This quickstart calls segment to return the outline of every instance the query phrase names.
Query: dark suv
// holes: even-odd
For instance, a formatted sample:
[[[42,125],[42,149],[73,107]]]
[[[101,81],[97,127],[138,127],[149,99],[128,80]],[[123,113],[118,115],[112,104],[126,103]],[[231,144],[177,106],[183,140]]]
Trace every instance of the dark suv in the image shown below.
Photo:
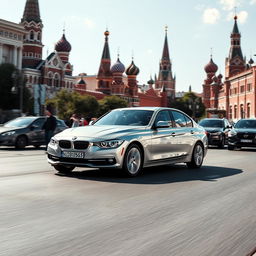
[[[224,148],[224,147],[227,142],[228,137],[228,133],[231,129],[232,127],[228,120],[224,118],[223,119],[217,118],[205,118],[199,122],[199,125],[203,127],[206,130],[208,138],[208,144],[211,145],[216,145],[220,148]]]
[[[29,145],[34,145],[32,146],[38,147],[45,144],[44,131],[42,127],[46,119],[46,117],[27,116],[29,117],[20,117],[12,120],[6,123],[0,127],[0,146],[14,146],[19,149],[23,148]],[[55,130],[55,134],[60,132],[69,127],[63,122],[65,121],[57,119],[57,126]]]

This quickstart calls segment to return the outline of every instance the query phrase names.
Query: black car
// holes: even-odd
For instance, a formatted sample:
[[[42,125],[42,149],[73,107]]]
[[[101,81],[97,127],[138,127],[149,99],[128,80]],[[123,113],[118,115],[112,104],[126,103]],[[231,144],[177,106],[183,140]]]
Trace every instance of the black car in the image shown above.
[[[240,119],[235,125],[233,129],[229,132],[228,137],[228,150],[232,150],[236,148],[247,147],[256,147],[256,119]]]
[[[44,131],[42,127],[47,117],[41,117],[29,116],[27,117],[20,117],[12,120],[6,123],[2,126],[0,126],[0,146],[14,146],[20,149],[25,147],[29,145],[34,145],[32,146],[39,147],[45,144]],[[64,121],[57,119],[57,126],[55,130],[55,134],[60,132],[67,128],[68,128]]]
[[[208,138],[208,144],[211,145],[216,145],[220,148],[222,148],[227,144],[228,134],[232,127],[228,120],[224,118],[220,119],[221,118],[205,118],[199,122],[199,125],[203,127],[206,131]]]

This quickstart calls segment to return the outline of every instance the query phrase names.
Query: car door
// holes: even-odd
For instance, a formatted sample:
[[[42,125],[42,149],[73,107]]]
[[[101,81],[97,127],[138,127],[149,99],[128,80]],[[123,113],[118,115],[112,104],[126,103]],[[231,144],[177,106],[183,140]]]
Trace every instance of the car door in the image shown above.
[[[177,154],[175,150],[176,147],[175,142],[173,135],[174,130],[173,129],[173,123],[170,114],[171,113],[167,110],[160,110],[162,111],[158,112],[155,118],[152,131],[151,144],[150,149],[150,153],[151,161],[167,160],[176,156]],[[154,128],[159,121],[162,121],[169,122],[170,126],[171,127],[163,128]]]
[[[32,144],[38,144],[42,143],[43,144],[45,140],[44,134],[45,134],[43,129],[42,131],[42,127],[46,119],[47,118],[42,117],[37,119],[30,125],[30,127],[29,138]]]
[[[189,117],[182,113],[178,111],[174,110],[170,110],[171,114],[172,115],[175,127],[173,129],[173,137],[175,145],[175,151],[178,157],[180,157],[188,155],[193,149],[196,139],[195,132],[195,128],[193,127],[193,123],[191,119]]]

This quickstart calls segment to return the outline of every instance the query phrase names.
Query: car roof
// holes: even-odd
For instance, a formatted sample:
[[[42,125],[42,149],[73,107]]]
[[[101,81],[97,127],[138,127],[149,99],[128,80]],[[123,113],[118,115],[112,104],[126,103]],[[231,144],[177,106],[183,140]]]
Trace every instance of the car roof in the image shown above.
[[[179,110],[177,109],[165,107],[130,107],[126,108],[118,108],[113,110],[149,110],[154,111],[159,110],[163,110],[167,109],[172,110]]]

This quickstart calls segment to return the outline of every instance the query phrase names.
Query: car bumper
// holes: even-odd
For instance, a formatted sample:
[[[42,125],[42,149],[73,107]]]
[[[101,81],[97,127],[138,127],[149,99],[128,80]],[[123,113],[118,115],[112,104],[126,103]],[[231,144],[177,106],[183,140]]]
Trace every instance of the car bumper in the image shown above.
[[[208,138],[208,144],[211,145],[217,145],[221,143],[222,141],[222,135],[209,135]]]
[[[59,147],[54,147],[49,144],[47,150],[48,159],[48,163],[52,165],[62,165],[79,167],[102,168],[115,168],[120,169],[122,168],[123,160],[126,148],[128,143],[124,142],[122,145],[117,148],[113,149],[101,149],[95,146],[90,146],[85,150],[68,150],[70,152],[83,152],[84,156],[85,157],[81,158],[63,157],[63,152],[67,150],[62,149]]]
[[[237,147],[256,147],[256,139],[253,139],[249,141],[249,140],[246,142],[241,141],[241,139],[237,138],[230,137],[228,140],[228,145],[234,146]]]
[[[2,138],[0,136],[0,146],[11,146],[15,145],[15,143],[16,137],[11,136],[7,136]]]

